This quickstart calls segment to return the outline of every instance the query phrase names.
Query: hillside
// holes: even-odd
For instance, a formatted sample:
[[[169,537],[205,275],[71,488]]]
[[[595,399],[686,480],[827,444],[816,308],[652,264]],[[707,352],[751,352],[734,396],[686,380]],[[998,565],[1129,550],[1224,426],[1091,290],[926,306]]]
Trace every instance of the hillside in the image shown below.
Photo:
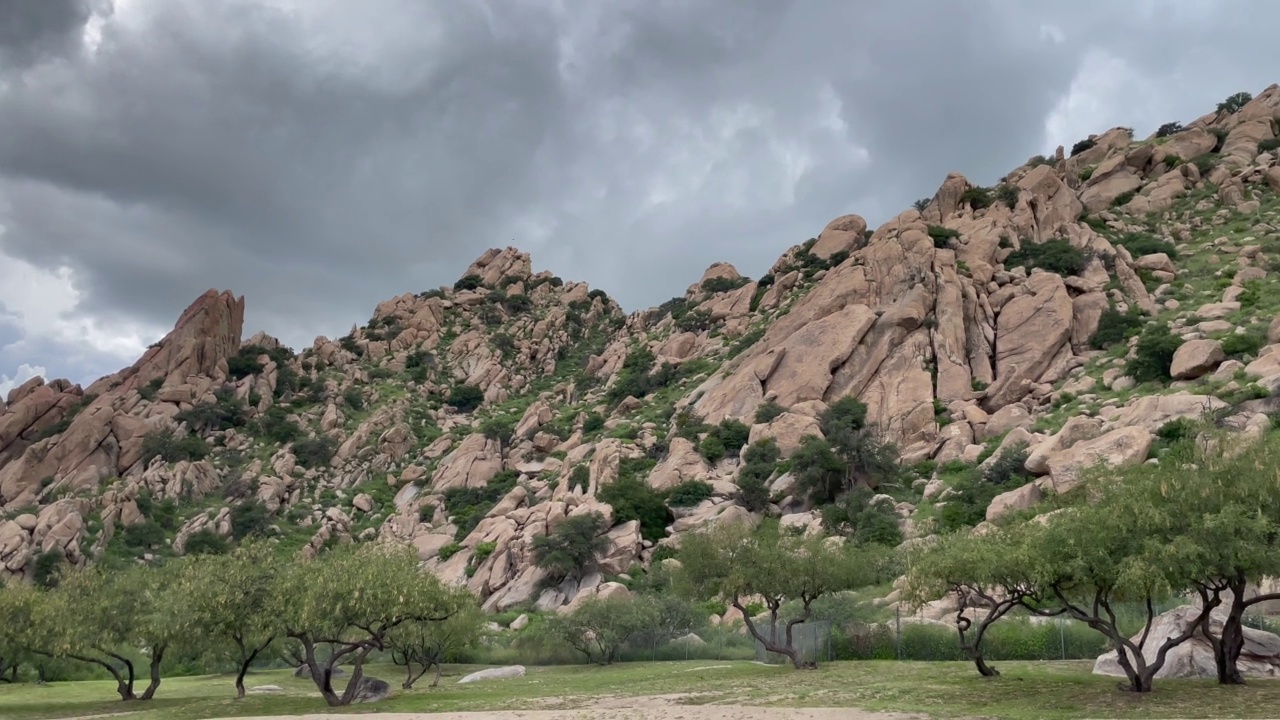
[[[765,276],[752,280],[725,263],[713,265],[680,297],[628,317],[605,292],[532,270],[529,256],[515,248],[489,250],[453,286],[398,296],[377,305],[367,324],[295,352],[264,333],[244,337],[244,298],[210,289],[182,313],[172,331],[132,365],[87,386],[35,378],[0,403],[0,577],[38,581],[61,563],[119,562],[224,548],[253,533],[275,537],[283,550],[312,555],[335,543],[383,540],[412,544],[428,567],[448,581],[467,585],[492,612],[536,604],[547,611],[618,586],[608,581],[665,556],[683,534],[715,522],[779,515],[784,524],[900,542],[1007,516],[1071,488],[1094,462],[1142,463],[1178,432],[1180,419],[1211,413],[1219,423],[1250,433],[1267,433],[1280,396],[1280,87],[1140,140],[1127,128],[1112,129],[1014,169],[994,187],[979,187],[953,172],[934,193],[874,230],[857,214],[834,219],[814,238],[786,250]],[[860,401],[876,445],[892,449],[897,468],[870,463],[853,490],[823,494],[801,483],[820,449],[846,440],[822,435],[843,397]],[[570,516],[594,512],[609,519],[600,574],[549,589],[532,559],[532,541]]]

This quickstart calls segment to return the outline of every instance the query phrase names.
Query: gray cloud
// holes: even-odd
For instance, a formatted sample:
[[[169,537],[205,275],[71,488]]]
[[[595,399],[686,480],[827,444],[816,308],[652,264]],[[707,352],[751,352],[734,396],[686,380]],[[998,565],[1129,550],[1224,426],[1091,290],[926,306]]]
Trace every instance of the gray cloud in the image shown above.
[[[16,2],[26,21],[0,26],[0,51],[20,60],[0,75],[0,254],[49,271],[68,268],[78,303],[60,317],[140,334],[162,332],[194,296],[211,286],[247,294],[250,330],[264,328],[299,346],[316,334],[338,335],[390,295],[450,283],[482,249],[512,242],[534,253],[535,265],[604,288],[632,309],[682,292],[711,261],[728,260],[757,275],[786,247],[816,234],[829,218],[852,211],[879,223],[935,188],[949,170],[989,183],[1029,156],[1121,123],[1146,131],[1169,119],[1192,119],[1234,90],[1264,88],[1280,54],[1263,30],[1280,12],[1263,2],[1061,3],[903,1],[892,3],[632,0],[612,3],[372,0],[363,3],[172,0],[117,0],[115,8],[72,2]],[[72,373],[44,343],[25,361]]]

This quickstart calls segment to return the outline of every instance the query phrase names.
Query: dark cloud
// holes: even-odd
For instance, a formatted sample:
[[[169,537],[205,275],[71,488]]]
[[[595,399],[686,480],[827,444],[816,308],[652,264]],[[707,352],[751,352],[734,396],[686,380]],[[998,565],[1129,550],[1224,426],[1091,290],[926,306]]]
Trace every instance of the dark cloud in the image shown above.
[[[1280,10],[1248,0],[1114,3],[902,0],[893,3],[637,0],[603,3],[371,0],[357,4],[336,0],[130,0],[107,4],[0,0],[0,52],[21,60],[0,77],[0,254],[48,271],[69,268],[78,297],[75,313],[101,327],[161,333],[194,296],[210,286],[247,294],[250,324],[304,345],[316,334],[339,335],[387,296],[452,282],[483,249],[513,242],[533,253],[535,265],[604,288],[632,309],[678,294],[716,259],[759,275],[786,246],[811,237],[833,216],[857,211],[876,224],[933,190],[950,170],[988,184],[1025,158],[1120,123],[1148,129],[1169,119],[1191,119],[1236,89],[1261,90],[1280,57],[1266,30]],[[27,359],[56,368],[58,352]]]
[[[110,7],[104,3],[87,0],[0,0],[0,66],[23,67],[35,62],[76,50],[79,46],[86,25],[96,4],[101,11]]]

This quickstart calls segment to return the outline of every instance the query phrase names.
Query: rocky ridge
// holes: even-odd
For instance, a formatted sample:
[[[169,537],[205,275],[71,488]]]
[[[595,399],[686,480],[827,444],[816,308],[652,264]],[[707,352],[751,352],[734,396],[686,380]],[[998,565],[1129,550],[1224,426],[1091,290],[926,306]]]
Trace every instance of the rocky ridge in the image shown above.
[[[893,515],[906,542],[930,536],[965,502],[979,508],[972,522],[995,522],[1073,488],[1094,465],[1148,462],[1177,421],[1209,414],[1244,433],[1268,433],[1280,386],[1280,149],[1280,86],[1272,86],[1234,112],[1218,111],[1143,140],[1118,127],[1014,169],[993,188],[979,187],[955,172],[932,195],[873,230],[856,214],[833,219],[814,239],[787,249],[763,278],[749,279],[724,262],[714,265],[678,299],[627,316],[604,292],[533,270],[529,256],[515,248],[489,250],[453,286],[384,300],[364,325],[295,353],[265,333],[243,338],[244,299],[210,290],[183,312],[173,330],[130,367],[85,386],[36,378],[9,393],[0,412],[0,576],[37,579],[47,566],[184,553],[189,543],[232,542],[257,531],[302,554],[313,554],[334,543],[382,540],[411,544],[432,571],[475,592],[489,609],[567,609],[591,595],[627,592],[619,579],[665,555],[684,533],[712,523],[776,516],[799,532],[822,527],[821,517],[786,468],[806,435],[822,435],[819,418],[838,399],[854,396],[866,405],[868,419],[897,449],[907,477],[868,500]],[[570,517],[594,511],[610,520],[598,573],[551,588],[532,560],[532,543]],[[780,450],[764,511],[750,512],[737,493],[744,452],[707,453],[706,434],[726,420],[749,426],[749,443],[772,437]],[[691,505],[670,504],[663,528],[607,502],[610,486],[638,482],[660,492],[701,481],[710,491]],[[1164,381],[1132,376],[1143,325],[1169,328],[1177,343]],[[1014,457],[1018,482],[974,489],[959,480],[963,471],[986,468]],[[1120,321],[1133,332],[1100,341]]]

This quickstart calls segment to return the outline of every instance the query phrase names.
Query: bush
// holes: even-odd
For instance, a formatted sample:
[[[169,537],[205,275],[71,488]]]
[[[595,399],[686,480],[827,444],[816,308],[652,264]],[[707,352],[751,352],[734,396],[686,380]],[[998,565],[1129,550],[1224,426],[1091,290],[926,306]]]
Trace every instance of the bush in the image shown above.
[[[1023,266],[1029,269],[1037,268],[1062,275],[1075,275],[1082,271],[1088,260],[1084,252],[1072,246],[1067,240],[1058,238],[1048,240],[1038,244],[1025,239],[1020,248],[1008,256],[1004,262],[1005,267]]]
[[[841,495],[834,503],[821,507],[822,524],[827,532],[849,537],[859,544],[877,544],[896,547],[904,540],[893,504],[883,500],[875,501],[873,492],[865,487]]]
[[[1225,112],[1229,114],[1233,114],[1237,112],[1247,104],[1252,101],[1253,97],[1251,93],[1242,91],[1233,94],[1218,104],[1217,109],[1218,113]]]
[[[585,492],[589,488],[590,478],[590,474],[588,466],[580,464],[574,467],[573,471],[569,475],[567,490],[573,492],[580,488]]]
[[[683,482],[670,489],[667,494],[667,504],[671,507],[692,507],[711,497],[714,493],[712,485],[702,480],[691,479]]]
[[[1178,253],[1176,247],[1171,243],[1152,235],[1136,233],[1127,233],[1116,241],[1117,245],[1123,246],[1134,258],[1157,253],[1164,253],[1171,259],[1178,259]]]
[[[751,512],[762,512],[769,504],[769,493],[766,483],[775,471],[781,454],[774,438],[757,441],[748,448],[744,454],[744,462],[738,477],[738,502]]]
[[[270,511],[262,502],[255,499],[233,505],[230,510],[231,537],[238,541],[253,536],[261,536],[266,534],[270,521]]]
[[[992,203],[991,191],[986,188],[976,186],[967,188],[962,194],[960,198],[961,202],[969,204],[972,209],[976,210],[988,207]]]
[[[767,401],[758,406],[755,412],[754,419],[755,423],[760,424],[768,423],[775,419],[782,414],[786,412],[786,408],[773,401]]]
[[[1169,137],[1182,131],[1183,127],[1182,123],[1174,121],[1163,124],[1157,130],[1155,136],[1159,138]]]
[[[1096,330],[1090,340],[1091,347],[1101,350],[1120,342],[1124,342],[1140,331],[1146,321],[1141,315],[1135,312],[1122,313],[1112,305],[1102,313]]]
[[[1031,479],[1030,474],[1026,471],[1025,466],[1029,456],[1029,452],[1025,443],[1014,443],[1002,451],[983,471],[983,476],[985,481],[994,485],[1005,485],[1015,480],[1021,480],[1020,485]]]
[[[456,282],[453,287],[455,291],[474,290],[480,287],[482,283],[482,279],[478,276],[473,274],[469,274],[462,277]]]
[[[734,278],[724,277],[713,277],[703,281],[700,286],[702,291],[713,294],[727,292],[737,289],[749,283],[751,279],[743,277]]]
[[[1011,483],[998,484],[986,481],[976,468],[965,468],[947,478],[952,491],[941,508],[939,518],[943,531],[951,531],[975,526],[985,520],[987,507],[996,496],[1019,487],[1029,480],[1020,475],[1010,476]]]
[[[326,435],[317,435],[316,437],[299,440],[294,442],[292,450],[299,464],[306,468],[316,468],[329,465],[337,449],[334,439]]]
[[[142,446],[142,458],[144,462],[158,456],[168,463],[173,463],[183,461],[199,461],[208,455],[209,449],[208,445],[198,437],[193,435],[184,435],[180,437],[176,437],[165,431],[145,435]]]
[[[442,562],[447,560],[455,555],[463,549],[463,546],[457,542],[451,542],[441,547],[438,553],[438,557]]]
[[[507,312],[514,315],[529,311],[533,306],[531,299],[525,295],[522,294],[518,295],[507,295],[502,298],[502,305]]]
[[[1157,431],[1157,438],[1167,444],[1171,444],[1194,437],[1196,424],[1192,418],[1183,417],[1171,420],[1163,424]]]
[[[1265,335],[1259,332],[1250,332],[1246,333],[1235,333],[1227,336],[1221,342],[1222,351],[1228,356],[1239,359],[1244,356],[1255,356],[1267,344]]]
[[[938,225],[928,225],[927,232],[932,241],[936,249],[945,249],[950,247],[950,240],[959,238],[960,234],[958,231]]]
[[[282,406],[274,405],[257,421],[257,433],[262,436],[276,443],[281,444],[292,442],[301,434],[301,430],[297,424],[289,418],[287,410]]]
[[[455,539],[460,542],[470,534],[493,506],[514,488],[519,474],[513,471],[504,471],[499,473],[483,487],[465,488],[454,488],[444,492],[444,505],[456,527]]]
[[[1122,193],[1116,196],[1111,203],[1111,207],[1116,208],[1122,207],[1132,201],[1137,194],[1137,190],[1131,190]]]
[[[607,542],[603,535],[608,528],[604,517],[599,513],[592,512],[567,518],[550,534],[536,537],[533,542],[534,563],[547,572],[553,585],[569,577],[578,578],[594,569],[597,555],[606,549]]]
[[[206,528],[189,535],[184,545],[184,554],[189,556],[204,555],[219,555],[227,553],[230,549],[229,543],[215,532]]]
[[[1152,325],[1143,331],[1135,349],[1135,356],[1126,364],[1126,373],[1138,382],[1171,380],[1170,369],[1174,353],[1183,342],[1164,325]]]
[[[1096,145],[1096,141],[1091,138],[1087,138],[1075,143],[1072,147],[1070,156],[1075,156],[1092,148]]]
[[[1082,182],[1087,182],[1092,176],[1096,169],[1096,166],[1088,166],[1081,169],[1077,174],[1078,179]]]
[[[158,391],[162,386],[164,382],[164,377],[154,378],[145,385],[138,388],[138,393],[144,400],[151,401],[154,399]]]
[[[997,200],[1003,203],[1010,209],[1015,209],[1019,195],[1019,188],[1015,185],[1007,183],[1003,183],[997,187],[995,195]]]
[[[1272,138],[1262,140],[1258,145],[1258,150],[1260,153],[1265,152],[1271,152],[1280,149],[1280,137],[1274,137]]]
[[[603,429],[605,425],[605,419],[603,415],[597,412],[591,412],[584,417],[582,429],[584,434],[589,434],[597,432]]]
[[[220,398],[218,402],[197,405],[174,416],[175,421],[186,424],[191,429],[196,432],[224,430],[246,426],[247,422],[244,406],[229,394]]]
[[[726,449],[723,441],[719,435],[715,433],[708,433],[698,445],[698,451],[707,462],[714,465],[726,456]]]
[[[61,550],[54,549],[38,554],[35,559],[32,580],[36,586],[47,589],[56,587],[59,583],[60,577],[65,561],[65,556]]]
[[[726,418],[717,426],[710,429],[705,437],[699,445],[699,451],[708,462],[713,464],[727,456],[735,454],[746,444],[750,431],[748,426],[737,420]]]
[[[124,547],[133,552],[143,552],[159,548],[164,545],[166,537],[164,529],[157,523],[152,520],[145,520],[141,522],[126,526],[120,531],[120,540]]]
[[[359,387],[352,386],[343,391],[343,402],[350,408],[355,411],[361,411],[364,407],[363,393]]]
[[[471,413],[483,403],[484,397],[483,391],[479,387],[465,384],[454,387],[445,402],[461,413]]]
[[[618,525],[635,519],[640,522],[641,533],[644,539],[656,542],[666,536],[666,527],[674,519],[662,496],[643,480],[630,477],[619,480],[600,489],[597,494],[599,500],[613,506],[613,522]]]

